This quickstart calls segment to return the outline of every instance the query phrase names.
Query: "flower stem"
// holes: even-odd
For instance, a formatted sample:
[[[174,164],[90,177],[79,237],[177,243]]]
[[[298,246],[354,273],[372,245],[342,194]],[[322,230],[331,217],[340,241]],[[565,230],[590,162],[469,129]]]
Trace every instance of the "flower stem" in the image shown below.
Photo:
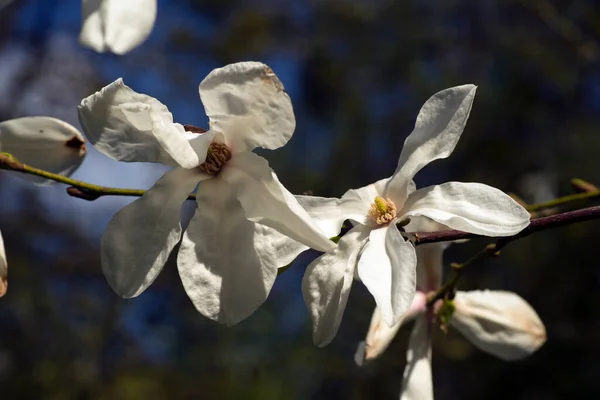
[[[532,219],[530,225],[517,234],[512,236],[500,238],[496,244],[502,243],[502,247],[511,241],[527,236],[535,232],[554,228],[579,222],[600,219],[600,205],[592,207],[566,212],[549,216]],[[411,233],[414,237],[414,244],[417,245],[474,238],[484,236],[456,230],[446,230],[448,231],[430,232],[423,232]]]
[[[453,274],[444,285],[443,285],[428,298],[427,305],[433,305],[437,300],[445,298],[446,294],[454,292],[457,284],[461,277],[465,267],[486,256],[496,256],[501,249],[511,242],[543,230],[552,229],[579,222],[589,221],[596,219],[600,219],[600,206],[596,206],[539,218],[531,220],[530,225],[516,235],[500,238],[494,243],[487,245],[468,260],[461,264],[455,263],[451,264],[454,270]],[[481,236],[460,231],[451,230],[447,231],[426,233],[414,233],[415,241],[415,245],[458,240],[472,238]]]
[[[140,197],[147,191],[145,190],[108,187],[92,184],[74,179],[30,166],[19,161],[11,155],[7,153],[0,153],[0,169],[4,169],[45,178],[53,181],[70,185],[66,192],[71,196],[80,198],[91,201],[105,195]],[[195,195],[191,193],[188,199],[195,199]]]
[[[465,268],[486,256],[495,256],[499,255],[499,249],[496,244],[492,243],[487,245],[463,263],[451,263],[450,265],[454,272],[447,282],[435,292],[429,295],[427,301],[427,306],[433,306],[437,300],[443,299],[447,294],[454,293]]]
[[[530,205],[525,207],[528,211],[533,212],[539,211],[545,209],[557,207],[584,200],[588,200],[598,198],[600,197],[600,190],[586,192],[573,194],[554,199],[546,202]]]

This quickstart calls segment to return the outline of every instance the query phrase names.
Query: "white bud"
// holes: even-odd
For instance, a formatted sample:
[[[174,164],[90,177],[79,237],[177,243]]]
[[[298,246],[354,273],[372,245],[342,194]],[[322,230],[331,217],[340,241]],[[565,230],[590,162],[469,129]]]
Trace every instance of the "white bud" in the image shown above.
[[[484,290],[486,291],[457,292],[454,302],[456,309],[452,318],[450,324],[457,329],[477,347],[504,360],[516,360],[526,357],[541,347],[546,342],[546,330],[537,313],[523,298],[512,292]]]
[[[9,153],[19,161],[30,166],[54,173],[68,176],[74,172],[82,162],[86,154],[86,148],[82,134],[73,126],[59,119],[48,117],[25,117],[0,122],[0,152]],[[47,184],[53,182],[42,178],[18,173],[20,177],[39,184]]]

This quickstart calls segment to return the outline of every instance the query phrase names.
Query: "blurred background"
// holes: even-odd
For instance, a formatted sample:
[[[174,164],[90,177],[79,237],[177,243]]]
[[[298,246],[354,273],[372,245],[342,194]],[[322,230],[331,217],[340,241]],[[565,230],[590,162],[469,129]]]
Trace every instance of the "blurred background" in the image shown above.
[[[334,196],[392,174],[405,138],[411,131],[420,106],[436,91],[468,82],[479,86],[472,113],[460,143],[451,158],[433,163],[417,175],[418,187],[451,180],[484,182],[536,202],[571,193],[569,179],[579,177],[600,184],[600,50],[600,6],[593,0],[426,0],[160,0],[156,26],[147,42],[124,57],[95,53],[78,45],[81,3],[77,0],[14,0],[0,10],[0,120],[32,115],[60,117],[78,127],[76,107],[82,99],[120,76],[135,90],[156,97],[169,107],[177,122],[207,126],[197,86],[210,70],[235,61],[255,60],[267,63],[281,79],[293,101],[297,122],[296,134],[286,147],[263,153],[283,182],[294,194],[310,190],[316,195]],[[0,175],[0,224],[9,263],[9,291],[0,301],[0,398],[5,399],[338,399],[395,399],[400,391],[410,325],[402,330],[385,353],[376,361],[359,369],[352,360],[358,342],[364,338],[375,302],[361,283],[355,283],[340,331],[332,344],[322,350],[312,346],[310,322],[299,288],[304,269],[316,253],[305,253],[276,283],[268,301],[255,315],[229,329],[200,316],[184,293],[172,258],[154,284],[138,298],[123,301],[112,292],[99,270],[99,238],[110,217],[129,200],[105,197],[91,203],[66,196],[64,185],[36,188],[3,171]],[[451,328],[447,335],[436,330],[433,352],[434,383],[436,399],[556,399],[600,396],[600,266],[597,240],[600,224],[588,222],[526,238],[508,246],[499,257],[471,266],[461,282],[460,289],[489,288],[515,291],[531,303],[547,326],[548,343],[527,360],[507,363],[477,350]],[[116,163],[89,147],[89,154],[74,178],[111,186],[149,188],[164,170],[156,165]],[[476,240],[449,248],[445,261],[463,261],[487,242]]]

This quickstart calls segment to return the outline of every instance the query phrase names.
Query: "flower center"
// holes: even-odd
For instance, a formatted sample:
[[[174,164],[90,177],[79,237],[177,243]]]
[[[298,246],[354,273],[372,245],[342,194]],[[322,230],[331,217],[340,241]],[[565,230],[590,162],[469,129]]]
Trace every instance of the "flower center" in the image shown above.
[[[382,225],[388,223],[393,220],[396,216],[396,207],[394,203],[389,199],[385,199],[379,196],[376,196],[369,210],[369,214],[377,224]]]
[[[214,175],[218,173],[226,162],[231,159],[231,153],[227,146],[223,143],[214,142],[210,144],[210,145],[207,151],[206,161],[199,166],[200,171],[207,174]]]

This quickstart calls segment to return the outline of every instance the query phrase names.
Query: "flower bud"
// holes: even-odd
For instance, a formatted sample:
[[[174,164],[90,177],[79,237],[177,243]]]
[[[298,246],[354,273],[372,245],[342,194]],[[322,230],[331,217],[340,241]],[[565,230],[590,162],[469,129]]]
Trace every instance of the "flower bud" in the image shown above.
[[[82,134],[73,126],[59,119],[48,117],[25,117],[0,122],[0,152],[10,153],[19,162],[54,173],[68,176],[74,172],[82,162],[87,152]],[[52,182],[36,176],[17,174],[21,177],[39,184],[47,184]]]
[[[526,357],[541,347],[546,340],[546,330],[537,313],[524,299],[513,292],[484,290],[486,291],[457,292],[454,302],[456,308],[450,324],[457,329],[477,347],[504,360],[516,360]]]

